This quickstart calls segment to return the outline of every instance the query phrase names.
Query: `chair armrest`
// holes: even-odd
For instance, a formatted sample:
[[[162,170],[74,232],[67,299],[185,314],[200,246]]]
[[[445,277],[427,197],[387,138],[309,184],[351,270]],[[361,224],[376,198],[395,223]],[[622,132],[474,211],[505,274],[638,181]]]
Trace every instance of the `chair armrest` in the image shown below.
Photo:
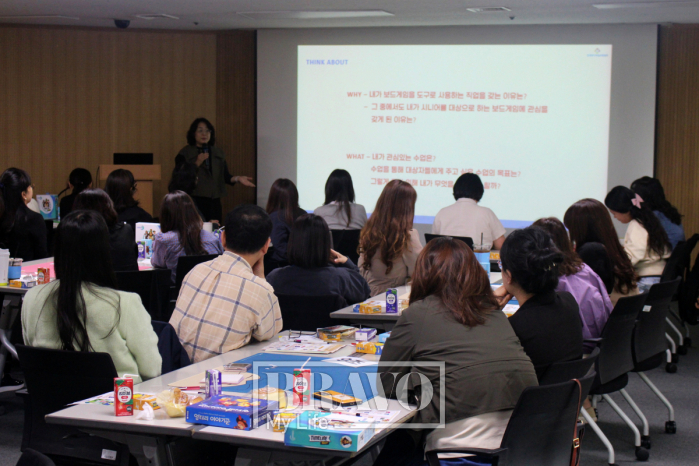
[[[589,338],[582,341],[585,343],[593,343],[597,346],[599,346],[603,340],[603,338]]]
[[[443,453],[450,453],[471,454],[494,460],[492,464],[497,466],[499,457],[506,453],[507,448],[488,449],[470,448],[461,448],[458,447],[454,448],[432,450],[425,453],[429,466],[440,466],[438,454]]]

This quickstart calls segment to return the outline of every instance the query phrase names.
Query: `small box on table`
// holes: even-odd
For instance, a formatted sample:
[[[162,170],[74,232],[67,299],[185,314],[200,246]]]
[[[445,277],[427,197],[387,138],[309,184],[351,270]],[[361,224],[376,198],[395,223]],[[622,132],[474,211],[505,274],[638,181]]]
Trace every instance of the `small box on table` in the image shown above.
[[[217,395],[186,408],[186,422],[200,424],[244,430],[254,429],[267,423],[271,418],[274,411],[278,409],[278,402],[241,396]]]
[[[304,411],[294,420],[288,424],[285,434],[284,444],[288,446],[310,447],[344,451],[356,452],[369,442],[374,435],[375,431],[374,423],[360,417],[343,414],[328,413],[316,411]]]

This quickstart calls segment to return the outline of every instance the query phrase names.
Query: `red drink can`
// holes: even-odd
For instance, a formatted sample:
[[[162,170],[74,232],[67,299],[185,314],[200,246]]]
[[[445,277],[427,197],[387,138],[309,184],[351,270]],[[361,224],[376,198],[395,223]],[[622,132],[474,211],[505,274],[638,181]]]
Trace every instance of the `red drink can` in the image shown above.
[[[133,415],[133,378],[114,378],[114,398],[115,416],[129,416]]]
[[[311,378],[311,369],[294,369],[293,374],[294,377],[293,382],[293,403],[297,406],[306,406],[310,404]]]
[[[42,284],[46,284],[50,283],[51,273],[51,269],[49,268],[38,268],[37,273],[37,283],[38,285]]]

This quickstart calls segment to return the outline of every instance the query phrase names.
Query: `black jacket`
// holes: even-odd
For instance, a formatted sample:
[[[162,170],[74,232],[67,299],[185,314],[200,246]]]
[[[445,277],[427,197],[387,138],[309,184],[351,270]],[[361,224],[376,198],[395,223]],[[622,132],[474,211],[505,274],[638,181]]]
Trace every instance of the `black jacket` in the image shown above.
[[[73,209],[73,205],[77,195],[73,193],[63,197],[60,202],[60,214],[61,218],[65,218]]]
[[[272,220],[273,228],[270,236],[273,248],[271,259],[277,263],[285,265],[287,262],[286,251],[291,229],[291,225],[287,224],[284,218],[284,214],[281,210],[270,214],[270,219]],[[307,213],[303,209],[299,209],[294,212],[293,218],[294,220]]]
[[[138,271],[138,253],[134,231],[130,225],[122,223],[117,223],[109,229],[109,234],[110,248],[114,270],[117,271]]]
[[[20,206],[16,214],[13,226],[0,240],[0,246],[9,250],[10,257],[17,258],[22,258],[25,262],[49,257],[48,251],[46,226],[44,218],[39,214],[31,210],[25,206]]]
[[[132,206],[119,213],[118,214],[118,223],[126,223],[130,225],[133,231],[135,231],[135,224],[141,222],[139,223],[144,223],[153,222],[153,217],[140,207],[136,206]]]

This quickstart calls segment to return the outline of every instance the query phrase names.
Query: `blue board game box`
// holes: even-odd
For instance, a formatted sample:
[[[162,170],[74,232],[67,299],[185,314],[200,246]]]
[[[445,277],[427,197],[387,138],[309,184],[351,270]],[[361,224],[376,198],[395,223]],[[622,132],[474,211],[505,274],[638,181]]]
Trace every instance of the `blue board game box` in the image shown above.
[[[43,218],[47,220],[56,220],[58,217],[58,208],[59,206],[57,196],[49,194],[43,195],[36,195],[36,199],[39,206],[40,212]]]
[[[304,411],[295,420],[288,424],[285,434],[284,444],[288,446],[310,447],[344,451],[357,452],[374,436],[375,431],[374,422],[357,416],[316,411]]]
[[[241,396],[217,395],[186,408],[186,421],[190,423],[245,430],[250,430],[266,424],[272,417],[274,411],[278,409],[278,402]]]

